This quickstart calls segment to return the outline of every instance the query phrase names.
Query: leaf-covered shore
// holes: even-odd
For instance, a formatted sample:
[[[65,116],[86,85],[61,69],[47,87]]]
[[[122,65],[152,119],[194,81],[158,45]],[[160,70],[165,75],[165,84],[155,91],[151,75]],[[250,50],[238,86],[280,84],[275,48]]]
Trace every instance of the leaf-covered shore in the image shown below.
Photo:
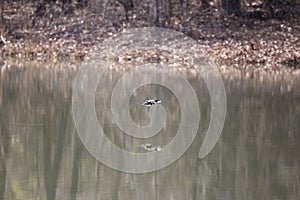
[[[28,1],[23,2],[19,1],[4,2],[3,9],[3,23],[1,29],[1,36],[0,51],[2,60],[9,58],[18,58],[32,60],[52,61],[77,60],[83,61],[95,45],[107,38],[113,36],[126,29],[141,27],[155,26],[149,7],[152,3],[148,1],[133,1],[134,9],[125,10],[123,5],[117,1],[93,1],[86,6],[67,11],[62,9],[61,2],[49,3],[39,9],[36,2]],[[182,32],[198,41],[199,43],[215,61],[220,70],[237,69],[246,70],[253,70],[257,69],[275,71],[290,70],[294,71],[300,69],[300,6],[295,6],[290,17],[275,18],[240,16],[229,14],[215,6],[204,8],[196,1],[187,1],[183,8],[177,3],[172,4],[172,16],[162,16],[160,26]],[[128,19],[125,18],[128,13]]]

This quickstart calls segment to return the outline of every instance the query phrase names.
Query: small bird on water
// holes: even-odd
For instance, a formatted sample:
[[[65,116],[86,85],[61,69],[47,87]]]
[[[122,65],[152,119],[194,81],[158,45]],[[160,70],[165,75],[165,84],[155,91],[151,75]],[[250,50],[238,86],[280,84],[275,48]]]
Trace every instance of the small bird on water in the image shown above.
[[[128,11],[133,9],[134,8],[133,1],[131,0],[117,0],[123,7],[125,11],[126,22],[127,20],[128,22]]]
[[[140,147],[142,148],[146,151],[152,152],[155,151],[161,151],[162,148],[160,148],[162,147],[154,144],[147,143],[145,144],[141,144]]]
[[[161,103],[161,100],[155,99],[150,99],[148,100],[147,100],[140,105],[142,105],[148,107],[156,105]]]

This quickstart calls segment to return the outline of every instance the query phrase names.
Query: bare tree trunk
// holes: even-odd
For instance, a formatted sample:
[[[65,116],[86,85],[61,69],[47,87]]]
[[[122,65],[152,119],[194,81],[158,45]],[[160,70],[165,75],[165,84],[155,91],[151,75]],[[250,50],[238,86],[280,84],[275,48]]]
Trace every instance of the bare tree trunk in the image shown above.
[[[1,13],[0,14],[1,15],[0,18],[0,29],[3,29],[4,25],[4,16],[3,18],[4,14],[4,0],[0,0],[0,5],[1,3],[0,8],[1,12],[0,10]]]
[[[240,14],[240,0],[222,0],[222,5],[223,9],[227,11],[230,14],[234,13],[236,14]]]
[[[0,19],[0,43],[4,43],[5,45],[6,41],[4,37],[5,33],[6,30],[4,29],[8,29],[9,31],[10,27],[6,27],[5,25],[4,16],[4,1],[6,0],[0,0],[0,13],[1,11],[0,16],[1,14]]]
[[[159,0],[154,0],[153,3],[153,7],[154,11],[153,9],[154,17],[154,22],[155,26],[159,26]]]
[[[123,7],[125,11],[125,17],[127,22],[129,19],[128,14],[129,10],[132,10],[134,8],[133,1],[131,0],[117,0]]]
[[[201,7],[206,8],[210,7],[210,0],[201,0]]]
[[[76,7],[76,8],[80,8],[87,7],[88,3],[88,0],[77,0]]]
[[[65,14],[72,14],[74,10],[72,3],[72,0],[62,0],[62,9]]]

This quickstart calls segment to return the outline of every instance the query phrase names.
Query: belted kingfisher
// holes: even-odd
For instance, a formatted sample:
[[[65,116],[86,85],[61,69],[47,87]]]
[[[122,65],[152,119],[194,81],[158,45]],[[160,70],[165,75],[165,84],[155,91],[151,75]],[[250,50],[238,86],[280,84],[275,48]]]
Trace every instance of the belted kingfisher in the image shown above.
[[[139,146],[145,150],[146,151],[150,151],[148,152],[155,151],[161,151],[162,148],[160,148],[162,147],[154,144],[146,143],[147,144],[143,144]]]
[[[150,99],[148,100],[147,100],[140,105],[142,105],[148,107],[162,103],[161,102],[161,100],[155,99]]]

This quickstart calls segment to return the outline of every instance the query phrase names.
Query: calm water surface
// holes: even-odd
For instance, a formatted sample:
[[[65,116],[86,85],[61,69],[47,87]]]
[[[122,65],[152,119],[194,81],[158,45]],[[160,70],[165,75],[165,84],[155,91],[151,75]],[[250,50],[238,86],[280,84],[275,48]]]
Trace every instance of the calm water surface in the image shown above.
[[[23,69],[2,70],[0,80],[0,199],[36,199],[59,200],[63,199],[140,200],[192,200],[205,199],[209,200],[228,199],[284,199],[295,200],[300,198],[300,80],[296,78],[261,77],[253,79],[224,77],[228,103],[225,125],[220,139],[210,154],[201,161],[197,156],[210,119],[210,100],[205,84],[201,78],[187,77],[197,94],[201,112],[201,119],[197,136],[192,145],[175,163],[159,171],[143,174],[132,174],[119,172],[102,164],[89,154],[80,141],[74,125],[71,107],[72,99],[72,84],[77,72],[65,69],[43,69],[29,66]],[[149,123],[147,109],[137,104],[148,98],[156,97],[162,100],[168,115],[165,128],[157,135],[148,139],[136,139],[125,134],[114,124],[109,107],[111,87],[121,75],[117,73],[107,72],[105,80],[98,86],[95,105],[98,119],[109,139],[124,150],[139,152],[139,144],[150,143],[165,146],[175,136],[180,120],[180,106],[174,94],[162,86],[149,84],[141,87],[135,91],[130,101],[130,110],[133,120],[142,125]]]

